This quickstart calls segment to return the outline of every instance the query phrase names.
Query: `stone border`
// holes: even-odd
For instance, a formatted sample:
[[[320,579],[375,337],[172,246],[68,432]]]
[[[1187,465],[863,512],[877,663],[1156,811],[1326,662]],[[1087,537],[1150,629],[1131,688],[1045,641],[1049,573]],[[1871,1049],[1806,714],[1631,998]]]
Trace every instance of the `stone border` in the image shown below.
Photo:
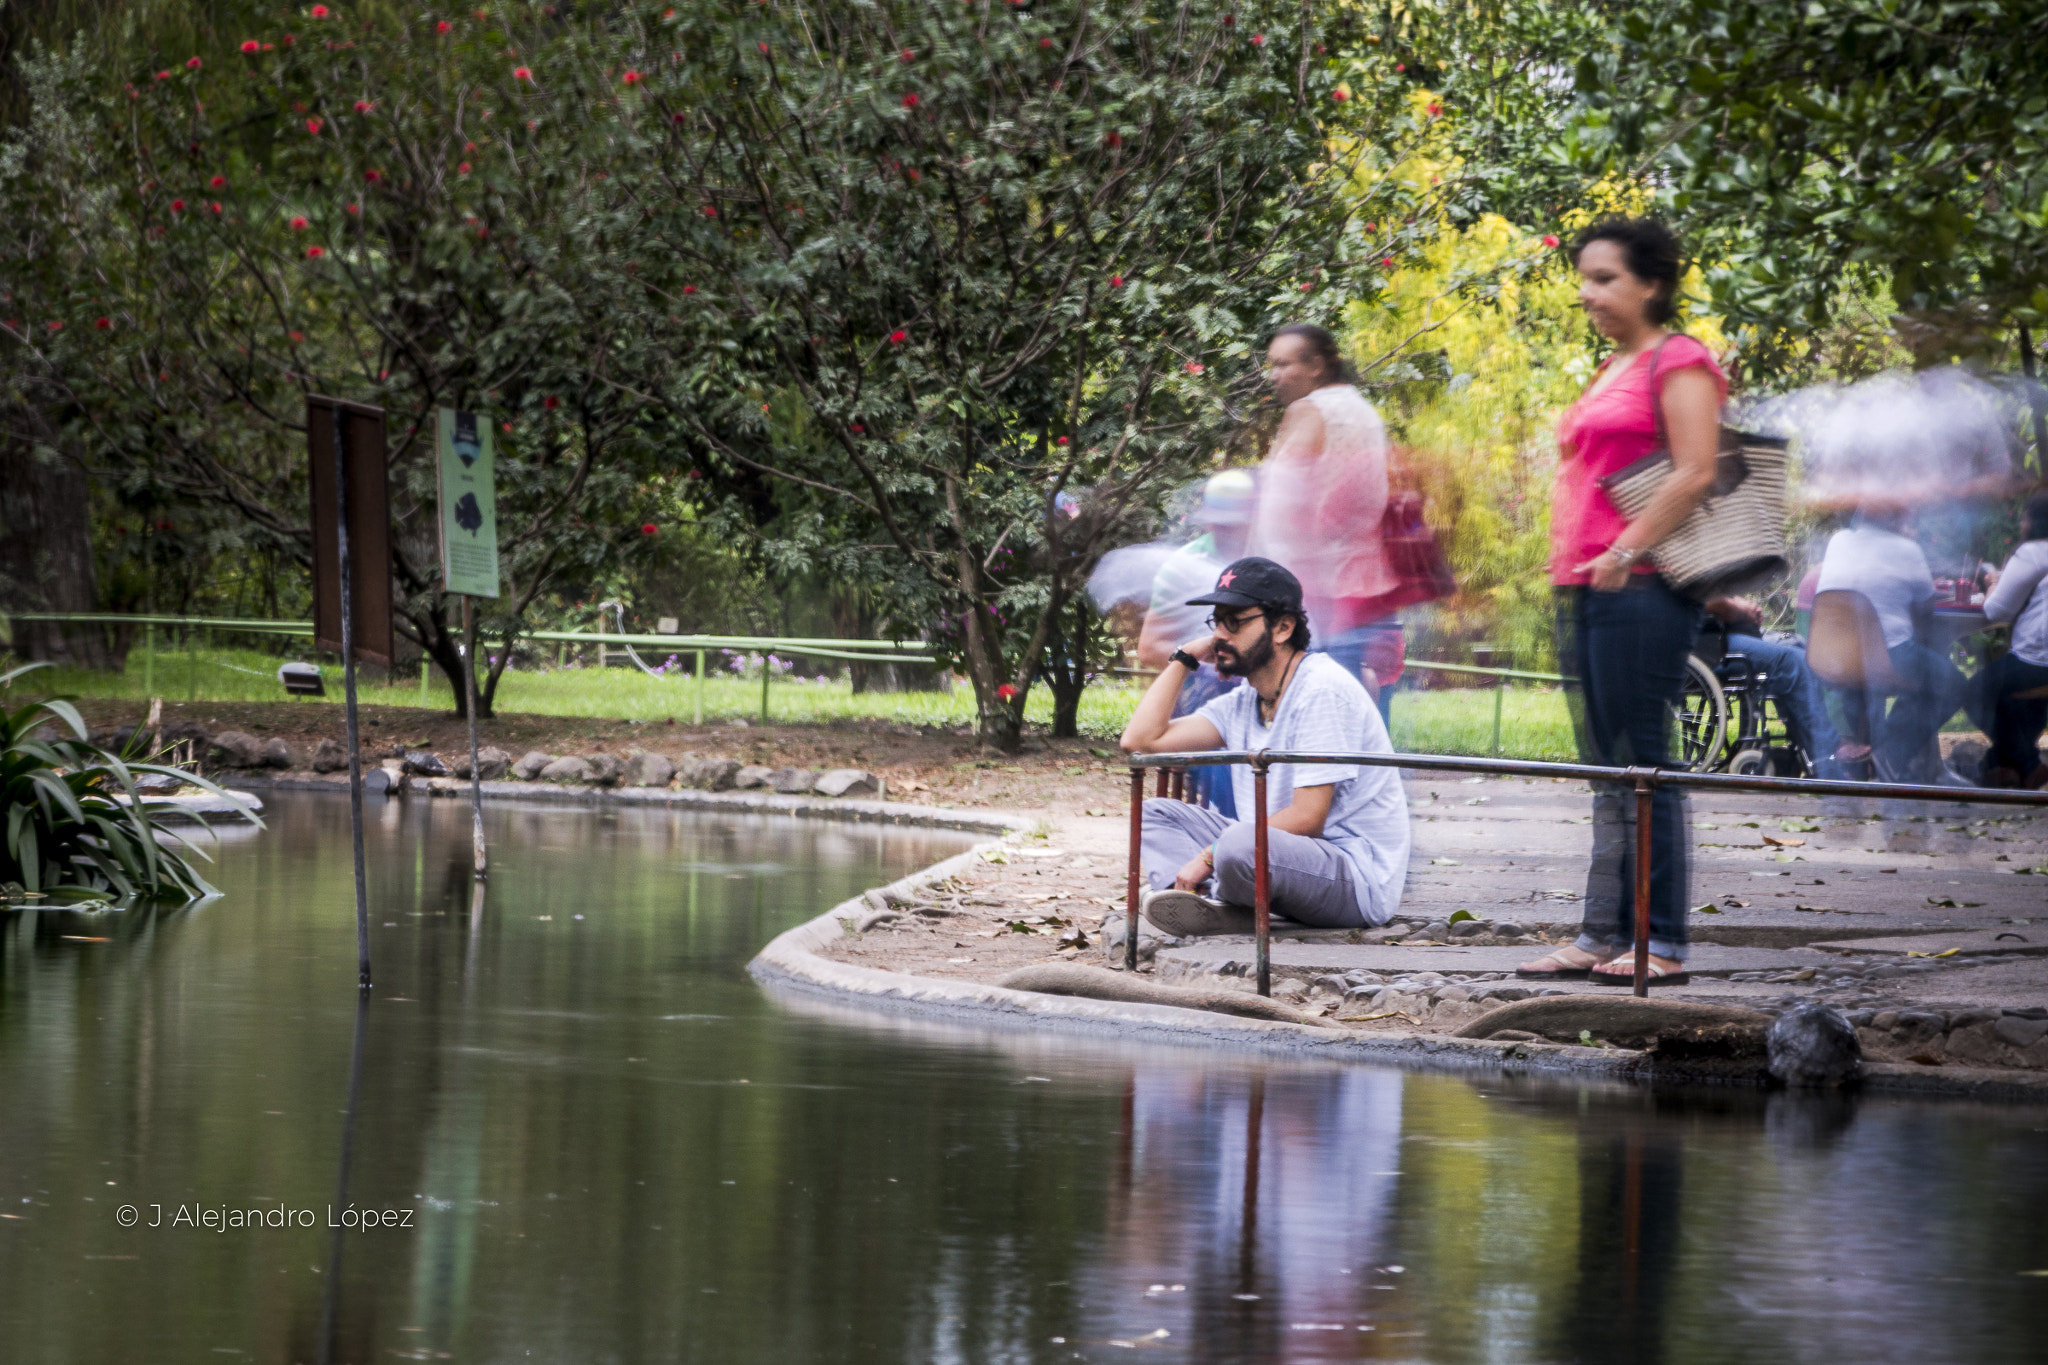
[[[495,780],[480,784],[486,799],[557,802],[593,806],[661,806],[745,814],[775,814],[863,823],[906,825],[981,833],[1008,834],[1028,828],[1032,821],[1023,816],[1000,812],[972,812],[876,800],[790,795],[750,791],[712,792],[690,788],[606,788],[584,785]],[[222,786],[249,791],[299,790],[347,793],[346,779],[311,777],[260,778],[233,774],[219,779]],[[458,791],[432,794],[408,791],[397,797],[383,796],[374,799],[469,799],[470,785],[465,780]]]
[[[845,922],[873,909],[869,891],[775,937],[747,966],[762,987],[888,1014],[953,1023],[1163,1045],[1226,1048],[1234,1051],[1393,1065],[1415,1070],[1726,1084],[1726,1079],[1656,1071],[1637,1051],[1547,1043],[1506,1043],[1409,1032],[1346,1033],[1312,1026],[1203,1013],[1178,1008],[1045,995],[978,983],[877,970],[823,958],[815,950],[845,935]],[[695,789],[614,788],[489,780],[481,785],[485,797],[591,806],[644,806],[789,816],[1014,835],[1034,823],[1022,815],[1002,812],[970,812],[888,802],[748,792],[714,793]],[[2000,1070],[1866,1063],[1863,1092],[2012,1103],[2048,1103],[2048,1076]],[[969,868],[997,838],[879,888],[883,894],[909,892]],[[345,791],[345,780],[303,777],[258,778],[235,774],[220,784],[244,790]],[[467,784],[453,796],[467,799]]]
[[[821,956],[818,950],[846,934],[849,922],[874,908],[871,890],[773,938],[747,966],[763,988],[887,1014],[969,1025],[1171,1046],[1224,1047],[1234,1051],[1393,1065],[1413,1070],[1592,1078],[1694,1084],[1754,1084],[1707,1074],[1656,1069],[1639,1051],[1545,1043],[1508,1043],[1408,1032],[1348,1033],[1306,1025],[1211,1014],[1170,1007],[1045,995],[974,982],[912,975],[854,965]],[[2048,1105],[2048,1075],[2003,1070],[1866,1063],[1862,1093]],[[992,840],[878,889],[880,895],[905,894],[970,868],[983,851],[1000,845]]]

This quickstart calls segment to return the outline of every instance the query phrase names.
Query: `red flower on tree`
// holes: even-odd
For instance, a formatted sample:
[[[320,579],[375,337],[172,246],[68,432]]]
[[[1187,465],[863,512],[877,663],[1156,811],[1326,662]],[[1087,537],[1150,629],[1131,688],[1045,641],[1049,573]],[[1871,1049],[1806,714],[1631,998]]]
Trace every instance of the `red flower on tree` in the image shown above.
[[[221,203],[217,201],[210,203],[210,211],[217,215],[221,214],[223,210]]]
[[[891,333],[888,339],[891,345],[901,345],[907,342],[908,338],[907,331],[899,329]]]
[[[1430,103],[1426,108],[1426,112],[1432,118],[1440,117],[1442,113],[1442,105],[1439,103]]]
[[[295,343],[303,342],[304,338],[303,332],[295,330],[288,333],[289,339]]]
[[[1332,96],[1333,100],[1340,102],[1345,102],[1348,98],[1348,93],[1341,89],[1333,91]]]
[[[530,69],[524,66],[514,68],[513,75],[514,80],[518,80],[532,82],[532,74]]]
[[[328,17],[329,13],[328,7],[322,4],[314,4],[309,11],[310,17],[316,20],[322,20]]]
[[[245,40],[240,46],[240,50],[246,54],[252,54],[257,53],[260,49],[260,45],[257,41],[253,40]]]
[[[1226,13],[1222,19],[1222,25],[1226,28],[1233,28],[1235,25],[1235,18],[1234,14]]]
[[[309,226],[309,222],[307,218],[303,216],[295,216],[290,221],[289,225],[293,231],[302,231],[307,230]]]
[[[202,68],[203,64],[202,59],[196,55],[188,59],[186,66],[188,70],[196,71]]]
[[[216,175],[210,178],[209,184],[211,188],[220,189],[226,187],[227,181],[225,177],[221,175]]]
[[[317,245],[307,247],[305,254],[308,259],[321,259],[325,254],[324,247]]]
[[[1394,258],[1390,256],[1382,259],[1381,266],[1391,268],[1395,263]]]
[[[654,523],[650,522],[642,524],[640,529],[643,536],[652,537],[658,533],[658,526]]]
[[[359,216],[361,211],[360,204],[352,201],[345,205],[345,212],[351,216]]]
[[[1540,239],[1546,248],[1557,248],[1560,244],[1558,236],[1547,234]]]
[[[379,183],[384,176],[380,170],[372,168],[365,171],[365,181],[372,184]]]
[[[1112,130],[1106,134],[1104,139],[1105,145],[1112,148],[1116,148],[1121,146],[1122,140],[1119,132]]]
[[[1119,289],[1123,286],[1124,280],[1120,274],[1113,274],[1110,278],[1109,284],[1112,289]]]
[[[1266,42],[1265,36],[1262,34],[1254,34],[1251,39],[1252,45],[1262,47]]]
[[[466,161],[458,164],[458,174],[465,176],[469,175],[472,169],[471,164]]]
[[[353,107],[358,114],[366,114],[372,110],[374,106],[372,102],[365,100],[356,100]]]
[[[900,59],[903,63],[912,63],[915,59],[915,54],[914,50],[906,48],[901,51],[899,55]]]
[[[48,324],[49,331],[54,332],[63,330],[64,324],[61,320],[51,320]]]
[[[543,405],[545,409],[552,411],[559,407],[559,398],[553,395],[549,395],[544,398]]]
[[[642,75],[636,70],[629,69],[621,77],[623,83],[629,85],[637,84],[643,79]]]
[[[696,286],[686,284],[681,291],[685,295],[693,295],[696,291]]]
[[[323,120],[316,118],[309,118],[304,122],[308,134],[318,136],[323,126]]]
[[[907,109],[915,109],[920,104],[920,98],[915,92],[905,93],[901,101],[903,107]]]
[[[108,317],[102,316],[95,319],[95,327],[100,330],[109,330],[111,327],[111,321]]]
[[[1018,690],[1014,685],[1006,683],[996,688],[996,695],[999,700],[1005,703],[1012,701],[1018,694]]]
[[[171,203],[170,208],[173,213],[180,213],[184,211],[185,203],[182,199],[174,199]]]
[[[444,35],[451,31],[451,24],[447,21],[443,20],[436,23],[436,34]]]
[[[1070,437],[1063,435],[1056,439],[1056,446],[1064,447],[1070,444]]]

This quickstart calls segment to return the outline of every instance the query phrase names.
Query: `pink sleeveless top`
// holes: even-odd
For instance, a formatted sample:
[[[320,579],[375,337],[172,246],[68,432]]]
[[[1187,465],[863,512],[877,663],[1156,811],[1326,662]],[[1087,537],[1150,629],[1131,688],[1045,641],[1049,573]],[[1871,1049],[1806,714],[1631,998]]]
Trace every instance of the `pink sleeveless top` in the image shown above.
[[[1667,376],[1693,366],[1705,367],[1716,381],[1719,397],[1726,401],[1728,379],[1704,344],[1688,336],[1673,333],[1663,344],[1656,366],[1657,395],[1650,391],[1652,349],[1636,356],[1626,371],[1598,393],[1578,399],[1558,420],[1560,463],[1552,496],[1550,577],[1557,586],[1584,585],[1591,577],[1576,568],[1603,553],[1623,531],[1628,521],[1599,486],[1599,481],[1660,448],[1655,407]],[[1639,559],[1633,572],[1654,573],[1654,566]]]

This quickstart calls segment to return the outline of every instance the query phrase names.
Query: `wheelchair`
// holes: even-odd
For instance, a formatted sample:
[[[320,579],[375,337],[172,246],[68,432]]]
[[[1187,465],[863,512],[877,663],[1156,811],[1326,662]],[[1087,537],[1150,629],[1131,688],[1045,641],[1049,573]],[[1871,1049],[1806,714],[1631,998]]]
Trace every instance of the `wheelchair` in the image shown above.
[[[1768,674],[1746,655],[1727,647],[1727,636],[1718,630],[1705,630],[1688,658],[1684,688],[1673,712],[1675,764],[1685,770],[1755,776],[1813,777],[1812,760],[1797,743],[1775,700],[1767,695]]]

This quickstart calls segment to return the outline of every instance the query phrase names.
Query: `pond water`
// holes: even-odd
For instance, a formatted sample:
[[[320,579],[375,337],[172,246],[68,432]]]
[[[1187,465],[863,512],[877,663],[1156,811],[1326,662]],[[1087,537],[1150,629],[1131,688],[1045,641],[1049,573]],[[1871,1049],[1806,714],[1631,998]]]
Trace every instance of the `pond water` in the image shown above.
[[[372,805],[369,838],[377,991],[358,1015],[345,802],[289,794],[271,801],[269,828],[222,849],[215,902],[169,915],[11,914],[0,920],[0,1358],[25,1361],[1049,1362],[1079,1360],[1278,1361],[2041,1361],[2048,1289],[2048,1111],[1468,1079],[936,1027],[765,995],[742,970],[759,944],[846,896],[964,847],[964,836],[757,817],[509,806],[488,812],[496,869],[480,906],[472,902],[466,804]],[[331,1229],[367,1212],[386,1227]]]

